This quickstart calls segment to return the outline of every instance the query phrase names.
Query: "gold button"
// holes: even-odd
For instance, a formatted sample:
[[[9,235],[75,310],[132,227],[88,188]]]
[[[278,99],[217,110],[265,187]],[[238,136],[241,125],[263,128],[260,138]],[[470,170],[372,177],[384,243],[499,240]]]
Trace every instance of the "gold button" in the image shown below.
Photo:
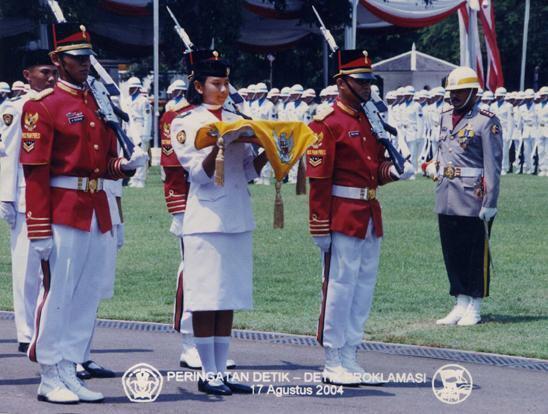
[[[97,150],[99,149],[99,145],[98,144],[94,144],[93,147],[96,151]]]
[[[95,168],[94,171],[95,173],[99,173],[100,169],[99,171],[99,168]]]
[[[368,158],[366,159],[371,160],[371,157],[369,156],[366,157]]]
[[[372,178],[370,179],[375,180],[375,177],[373,176],[370,177]]]
[[[95,126],[95,122],[91,121],[93,122],[90,122],[90,127],[94,128]]]

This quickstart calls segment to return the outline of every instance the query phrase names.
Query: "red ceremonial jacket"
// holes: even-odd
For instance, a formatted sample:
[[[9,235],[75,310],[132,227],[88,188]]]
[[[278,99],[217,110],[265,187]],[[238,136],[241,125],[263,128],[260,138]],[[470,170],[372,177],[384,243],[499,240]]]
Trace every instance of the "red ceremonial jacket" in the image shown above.
[[[189,189],[189,184],[187,180],[187,173],[180,164],[174,151],[171,145],[170,130],[171,122],[180,114],[190,110],[193,106],[184,101],[177,105],[171,110],[164,113],[161,118],[159,123],[160,127],[161,144],[162,150],[160,164],[164,169],[165,174],[164,189],[164,193],[167,209],[170,214],[175,214],[184,213],[186,209],[186,202]]]
[[[310,179],[309,210],[309,225],[312,236],[322,236],[336,231],[352,237],[365,238],[369,219],[373,220],[376,236],[380,238],[383,234],[381,208],[377,199],[369,200],[358,200],[332,196],[332,185],[374,189],[381,185],[395,180],[388,171],[392,163],[384,157],[385,149],[372,134],[370,124],[363,111],[356,111],[337,100],[332,107],[319,113],[309,125],[317,137],[316,143],[307,150],[307,175]]]
[[[90,231],[93,212],[95,212],[101,232],[108,232],[112,227],[107,198],[104,191],[87,192],[69,189],[50,187],[50,178],[57,176],[73,176],[78,177],[118,179],[128,177],[120,168],[122,158],[118,158],[116,136],[97,114],[98,107],[90,91],[77,89],[59,81],[54,88],[44,91],[36,98],[25,103],[21,120],[22,128],[22,142],[20,160],[24,169],[26,184],[26,217],[29,240],[52,237],[51,223],[65,225],[85,231]]]

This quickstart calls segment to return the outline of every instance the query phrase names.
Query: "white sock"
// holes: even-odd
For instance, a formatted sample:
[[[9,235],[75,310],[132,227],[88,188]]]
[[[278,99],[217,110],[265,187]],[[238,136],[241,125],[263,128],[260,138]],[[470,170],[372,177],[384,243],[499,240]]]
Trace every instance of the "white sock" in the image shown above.
[[[218,371],[216,365],[215,356],[215,352],[214,337],[194,337],[194,341],[199,355],[202,363],[202,371],[204,375],[209,376],[214,376]]]
[[[227,370],[226,366],[228,357],[228,353],[230,342],[230,336],[215,336],[214,339],[215,361],[217,369],[223,376]]]

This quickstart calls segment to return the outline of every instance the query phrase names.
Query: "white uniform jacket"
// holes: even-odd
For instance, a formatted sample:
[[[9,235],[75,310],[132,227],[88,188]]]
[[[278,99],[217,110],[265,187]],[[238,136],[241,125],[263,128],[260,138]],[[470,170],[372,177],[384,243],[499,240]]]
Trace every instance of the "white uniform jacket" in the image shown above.
[[[139,94],[137,97],[129,97],[128,105],[127,106],[129,118],[127,133],[136,145],[143,143],[151,137],[151,125],[150,121],[151,107],[148,99],[144,96]]]
[[[224,186],[217,186],[214,182],[214,176],[210,177],[206,174],[202,166],[203,161],[211,151],[211,146],[198,151],[194,145],[196,134],[199,128],[209,123],[217,122],[218,118],[205,107],[202,105],[180,115],[171,122],[171,142],[180,163],[187,172],[190,186],[183,228],[183,235],[202,233],[235,233],[251,231],[255,229],[250,193],[247,187],[248,182],[258,177],[253,163],[255,155],[251,144],[233,143],[225,146],[224,161]],[[223,121],[234,121],[241,118],[237,115],[223,110],[222,115]]]
[[[19,158],[22,140],[21,119],[23,104],[37,93],[31,90],[25,95],[9,101],[2,108],[2,112],[0,115],[4,120],[4,124],[0,130],[0,134],[5,151],[5,156],[0,157],[0,201],[13,202],[18,212],[25,213],[25,180],[23,170],[19,162]]]

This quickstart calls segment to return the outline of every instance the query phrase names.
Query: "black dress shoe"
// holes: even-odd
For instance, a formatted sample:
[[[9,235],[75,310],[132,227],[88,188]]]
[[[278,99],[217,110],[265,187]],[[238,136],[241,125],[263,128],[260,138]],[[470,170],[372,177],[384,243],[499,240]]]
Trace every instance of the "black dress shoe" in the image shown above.
[[[77,364],[76,369],[76,374],[79,379],[84,380],[88,380],[92,378],[92,376],[81,364]]]
[[[24,342],[20,342],[18,345],[18,351],[23,353],[27,353],[27,351],[29,347],[29,343]]]
[[[115,372],[114,372],[99,365],[95,362],[90,360],[83,363],[82,365],[85,369],[92,377],[97,378],[112,378],[116,376]]]
[[[223,382],[233,393],[238,394],[252,394],[254,389],[250,386],[233,381],[230,377],[226,376],[228,377],[223,378]]]
[[[218,385],[211,385],[209,381],[204,381],[206,380],[199,379],[198,384],[198,390],[207,394],[218,395],[232,395],[232,390],[223,383],[219,383]]]

